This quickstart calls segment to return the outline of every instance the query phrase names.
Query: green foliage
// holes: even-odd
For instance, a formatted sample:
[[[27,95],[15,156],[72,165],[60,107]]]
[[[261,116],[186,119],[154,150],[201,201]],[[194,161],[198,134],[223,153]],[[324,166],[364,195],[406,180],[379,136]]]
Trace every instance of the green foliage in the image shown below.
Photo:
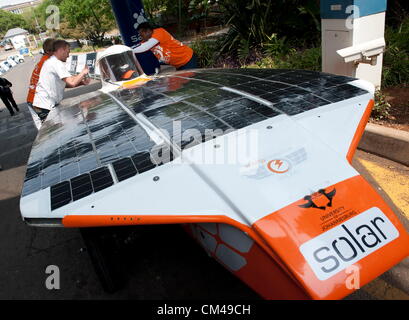
[[[391,106],[386,100],[386,99],[385,95],[379,90],[375,92],[375,104],[371,114],[372,119],[381,120],[386,119],[388,118]]]
[[[272,36],[268,37],[268,41],[262,44],[264,51],[264,53],[268,56],[273,56],[275,57],[284,55],[289,53],[290,49],[287,43],[286,42],[286,37],[278,38],[277,34],[272,34]]]
[[[32,24],[32,19],[36,18],[43,32],[46,30],[46,21],[50,13],[47,13],[47,7],[54,5],[60,9],[60,24],[59,29],[53,30],[61,36],[67,38],[74,38],[76,39],[85,38],[96,44],[101,44],[106,32],[112,30],[116,25],[109,0],[83,0],[79,1],[75,0],[44,0],[34,11],[32,15],[25,18]]]
[[[10,29],[18,27],[23,28],[27,28],[26,23],[22,16],[8,12],[9,11],[0,10],[0,35],[3,36]]]
[[[160,0],[145,0],[143,1],[144,9],[148,19],[152,22],[154,22],[156,19],[156,14],[160,11],[165,9],[164,2],[166,1]]]
[[[404,84],[409,84],[409,18],[407,17],[396,27],[387,27],[385,36],[387,43],[384,59],[383,77],[382,86],[386,87]]]
[[[92,47],[93,46],[85,46],[84,44],[84,46],[72,49],[71,52],[74,53],[78,53],[93,52],[99,49],[101,47],[96,46]]]
[[[275,55],[270,55],[263,58],[254,64],[247,67],[258,68],[287,69],[304,69],[308,70],[321,71],[321,48],[317,47],[318,48],[313,48],[307,49],[300,51],[293,49],[288,49],[288,53],[284,54],[278,51]]]
[[[189,3],[189,19],[192,20],[205,19],[207,18],[212,5],[212,2],[208,0],[191,0]]]
[[[43,2],[33,10],[32,14],[25,17],[28,24],[29,23],[38,23],[40,27],[40,31],[43,32],[47,31],[46,24],[46,20],[49,14],[48,15],[46,11],[48,6],[53,5],[59,7],[63,1],[64,0],[43,0]],[[33,21],[33,20],[37,20],[38,21]]]
[[[75,28],[79,27],[86,33],[86,38],[96,44],[102,44],[105,33],[113,29],[116,25],[109,0],[83,0],[79,1],[75,0],[63,0],[60,6],[62,16],[68,23],[71,28]]]
[[[64,38],[69,38],[78,39],[76,40],[87,38],[87,34],[81,26],[79,25],[72,27],[68,22],[64,20],[65,21],[60,22],[60,27],[58,30],[59,35]]]
[[[389,87],[404,84],[409,84],[409,56],[408,52],[401,49],[397,47],[389,47],[386,52],[384,57],[383,78],[382,83],[383,87]]]
[[[312,48],[301,51],[294,51],[288,56],[287,61],[289,61],[290,67],[292,69],[303,69],[317,71],[321,71],[322,67],[321,47],[315,47],[317,48]]]
[[[191,47],[195,53],[198,59],[198,63],[200,67],[204,68],[211,67],[214,65],[215,61],[216,43],[215,41],[196,40],[196,41],[191,44]]]
[[[310,46],[315,45],[319,42],[320,35],[319,0],[288,0],[284,1],[262,0],[224,0],[219,2],[224,11],[226,18],[225,22],[230,28],[229,32],[222,43],[220,48],[221,52],[234,52],[241,51],[241,54],[245,53],[247,48],[262,48],[263,44],[271,42],[272,38],[281,39],[285,36],[289,39],[304,39],[299,44],[300,47],[304,45]]]
[[[21,15],[25,21],[26,30],[30,32],[29,33],[33,34],[41,32],[41,27],[38,23],[38,18],[36,21],[35,11],[32,7],[30,10],[21,14]]]
[[[240,61],[241,61],[244,63],[250,53],[250,41],[247,39],[242,38],[241,40],[240,38],[239,44],[237,50],[237,55]]]

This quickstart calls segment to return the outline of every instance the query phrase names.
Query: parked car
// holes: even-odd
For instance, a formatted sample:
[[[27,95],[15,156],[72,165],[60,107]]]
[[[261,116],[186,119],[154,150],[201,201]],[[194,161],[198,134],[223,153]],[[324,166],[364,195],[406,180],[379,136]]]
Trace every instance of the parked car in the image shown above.
[[[13,49],[13,46],[9,44],[6,44],[4,47],[5,51],[8,51]]]
[[[23,63],[25,60],[24,56],[23,56],[20,54],[15,54],[17,55],[10,56],[8,57],[12,59],[17,63]]]
[[[10,64],[6,61],[2,61],[1,63],[0,61],[0,68],[1,68],[6,72],[11,68]]]
[[[6,61],[10,64],[11,67],[13,67],[17,65],[18,63],[14,61],[14,59],[10,57],[8,57]]]

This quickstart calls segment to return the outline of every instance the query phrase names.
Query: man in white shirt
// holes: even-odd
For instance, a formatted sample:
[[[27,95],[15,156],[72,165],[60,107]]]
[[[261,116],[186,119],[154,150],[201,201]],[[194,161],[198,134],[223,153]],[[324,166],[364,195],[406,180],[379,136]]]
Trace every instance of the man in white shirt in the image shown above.
[[[33,102],[33,109],[43,123],[51,109],[60,103],[63,98],[65,87],[72,88],[82,85],[87,85],[90,83],[90,79],[86,77],[89,71],[86,66],[79,75],[72,76],[68,71],[65,64],[70,52],[70,47],[69,43],[63,40],[56,40],[53,44],[54,55],[44,62],[40,75]]]

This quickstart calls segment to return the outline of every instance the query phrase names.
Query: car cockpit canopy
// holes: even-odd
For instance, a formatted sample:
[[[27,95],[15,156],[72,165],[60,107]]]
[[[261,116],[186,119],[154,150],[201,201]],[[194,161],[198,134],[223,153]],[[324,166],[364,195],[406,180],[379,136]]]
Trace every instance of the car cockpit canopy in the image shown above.
[[[98,60],[102,80],[106,82],[117,82],[133,80],[139,76],[136,60],[134,54],[130,48],[122,45],[115,45],[106,50],[103,54]]]

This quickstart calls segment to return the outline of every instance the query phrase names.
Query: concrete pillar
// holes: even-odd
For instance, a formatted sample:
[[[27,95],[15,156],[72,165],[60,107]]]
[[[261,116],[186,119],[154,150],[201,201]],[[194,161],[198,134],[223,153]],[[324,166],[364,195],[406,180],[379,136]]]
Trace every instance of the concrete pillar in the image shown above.
[[[379,88],[381,85],[383,58],[385,23],[387,0],[321,0],[322,36],[322,70],[325,72],[354,77],[366,80],[370,82]]]

